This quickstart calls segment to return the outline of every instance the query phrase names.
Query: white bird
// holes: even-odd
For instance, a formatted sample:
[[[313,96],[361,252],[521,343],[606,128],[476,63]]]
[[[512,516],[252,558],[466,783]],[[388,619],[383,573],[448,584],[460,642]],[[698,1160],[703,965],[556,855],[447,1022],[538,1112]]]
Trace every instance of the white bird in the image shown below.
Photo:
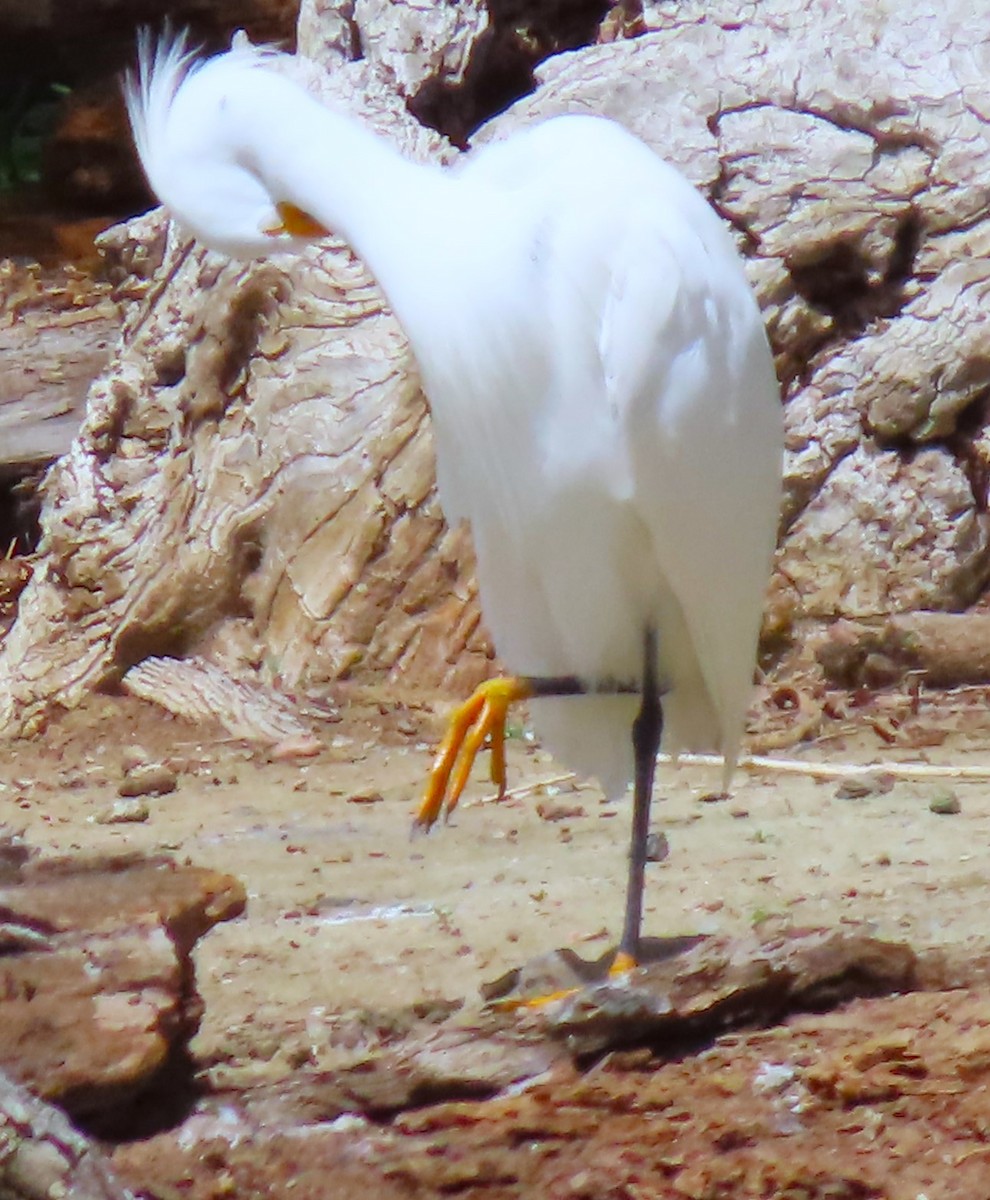
[[[564,764],[598,779],[612,797],[635,783],[633,828],[624,927],[613,971],[625,970],[639,959],[646,841],[655,761],[661,735],[668,749],[721,751],[731,772],[743,730],[779,509],[782,456],[781,402],[764,326],[734,243],[710,205],[676,170],[614,122],[591,116],[560,116],[465,156],[453,170],[410,162],[353,117],[331,111],[279,71],[273,52],[246,47],[198,62],[181,37],[140,43],[138,74],[127,82],[127,105],[148,182],[172,215],[205,245],[242,258],[294,249],[329,230],[345,239],[373,272],[406,333],[420,368],[433,419],[441,503],[448,521],[466,518],[472,529],[483,613],[500,657],[518,676],[488,682],[456,713],[416,819],[427,827],[455,805],[474,756],[489,737],[494,779],[504,788],[504,720],[507,703],[528,695],[537,732]]]

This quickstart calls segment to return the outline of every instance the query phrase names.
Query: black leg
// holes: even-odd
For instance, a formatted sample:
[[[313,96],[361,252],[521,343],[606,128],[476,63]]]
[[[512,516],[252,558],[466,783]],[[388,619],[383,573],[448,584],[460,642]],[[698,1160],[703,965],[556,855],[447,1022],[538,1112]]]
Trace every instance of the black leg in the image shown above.
[[[638,684],[626,683],[612,679],[606,679],[592,685],[587,684],[577,676],[571,675],[562,676],[524,676],[520,677],[528,689],[528,695],[532,697],[566,697],[580,695],[612,695],[639,694],[640,689]]]
[[[656,759],[661,739],[663,720],[656,664],[656,632],[651,629],[644,634],[644,656],[641,706],[632,729],[635,768],[634,783],[634,801],[624,926],[618,952],[635,962],[639,962],[646,856],[651,802]]]

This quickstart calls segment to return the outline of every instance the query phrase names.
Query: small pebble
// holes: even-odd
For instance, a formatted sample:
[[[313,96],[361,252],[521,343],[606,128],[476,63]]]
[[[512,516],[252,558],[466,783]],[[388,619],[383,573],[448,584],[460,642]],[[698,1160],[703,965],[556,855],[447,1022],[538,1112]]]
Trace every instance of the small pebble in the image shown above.
[[[580,818],[585,816],[585,809],[580,805],[558,803],[552,802],[541,802],[536,805],[536,812],[543,821],[552,822]]]
[[[152,757],[148,751],[139,745],[125,747],[122,754],[122,768],[125,775],[130,773],[137,768],[150,764]]]
[[[58,777],[58,785],[63,788],[69,790],[81,789],[85,787],[88,781],[86,776],[80,770],[62,772]]]
[[[269,754],[272,761],[283,761],[295,758],[316,756],[322,750],[322,744],[314,735],[307,733],[302,733],[285,737],[271,748]]]
[[[150,810],[146,801],[135,797],[129,797],[114,802],[111,806],[96,814],[93,818],[94,823],[104,825],[123,823],[140,823],[148,820],[150,816]]]
[[[653,831],[648,834],[646,846],[646,861],[651,862],[661,862],[667,859],[670,851],[669,842],[665,833],[661,831]]]
[[[385,797],[379,792],[354,793],[347,797],[347,802],[352,804],[361,805],[370,805],[383,802]]]
[[[164,795],[175,791],[177,786],[177,776],[174,770],[162,763],[147,762],[136,765],[126,772],[118,788],[118,794],[123,797],[133,797],[149,795]]]
[[[956,793],[950,789],[941,789],[934,793],[929,802],[929,811],[941,815],[953,815],[961,813],[961,803]]]
[[[865,772],[860,774],[851,775],[842,780],[835,793],[837,799],[862,799],[873,795],[884,794],[890,791],[893,785],[893,778],[889,773],[879,772]]]

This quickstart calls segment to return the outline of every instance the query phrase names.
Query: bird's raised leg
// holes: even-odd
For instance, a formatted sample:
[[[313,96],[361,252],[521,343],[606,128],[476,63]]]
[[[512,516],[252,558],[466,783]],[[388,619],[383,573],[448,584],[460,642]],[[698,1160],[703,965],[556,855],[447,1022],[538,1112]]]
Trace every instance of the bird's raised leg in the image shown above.
[[[639,964],[640,944],[649,820],[656,760],[662,735],[663,719],[656,661],[656,633],[651,629],[644,634],[644,656],[641,707],[633,725],[634,769],[634,803],[630,846],[625,913],[622,937],[610,971],[613,976],[626,972]]]
[[[433,762],[424,797],[414,821],[414,826],[429,829],[443,813],[447,818],[456,807],[477,755],[487,739],[491,754],[490,779],[497,786],[500,798],[504,794],[506,779],[505,756],[505,723],[510,704],[531,697],[577,695],[586,691],[580,680],[573,676],[536,677],[524,676],[506,676],[484,681],[470,698],[456,709]]]

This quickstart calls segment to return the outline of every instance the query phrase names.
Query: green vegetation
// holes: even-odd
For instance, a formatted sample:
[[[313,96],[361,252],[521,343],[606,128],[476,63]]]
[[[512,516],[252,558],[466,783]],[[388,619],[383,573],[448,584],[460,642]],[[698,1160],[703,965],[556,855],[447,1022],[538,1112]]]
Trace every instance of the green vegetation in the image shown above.
[[[40,178],[43,146],[54,125],[60,103],[71,90],[66,85],[55,83],[40,84],[26,80],[14,80],[0,91],[0,193],[10,191],[24,185],[38,182]]]

